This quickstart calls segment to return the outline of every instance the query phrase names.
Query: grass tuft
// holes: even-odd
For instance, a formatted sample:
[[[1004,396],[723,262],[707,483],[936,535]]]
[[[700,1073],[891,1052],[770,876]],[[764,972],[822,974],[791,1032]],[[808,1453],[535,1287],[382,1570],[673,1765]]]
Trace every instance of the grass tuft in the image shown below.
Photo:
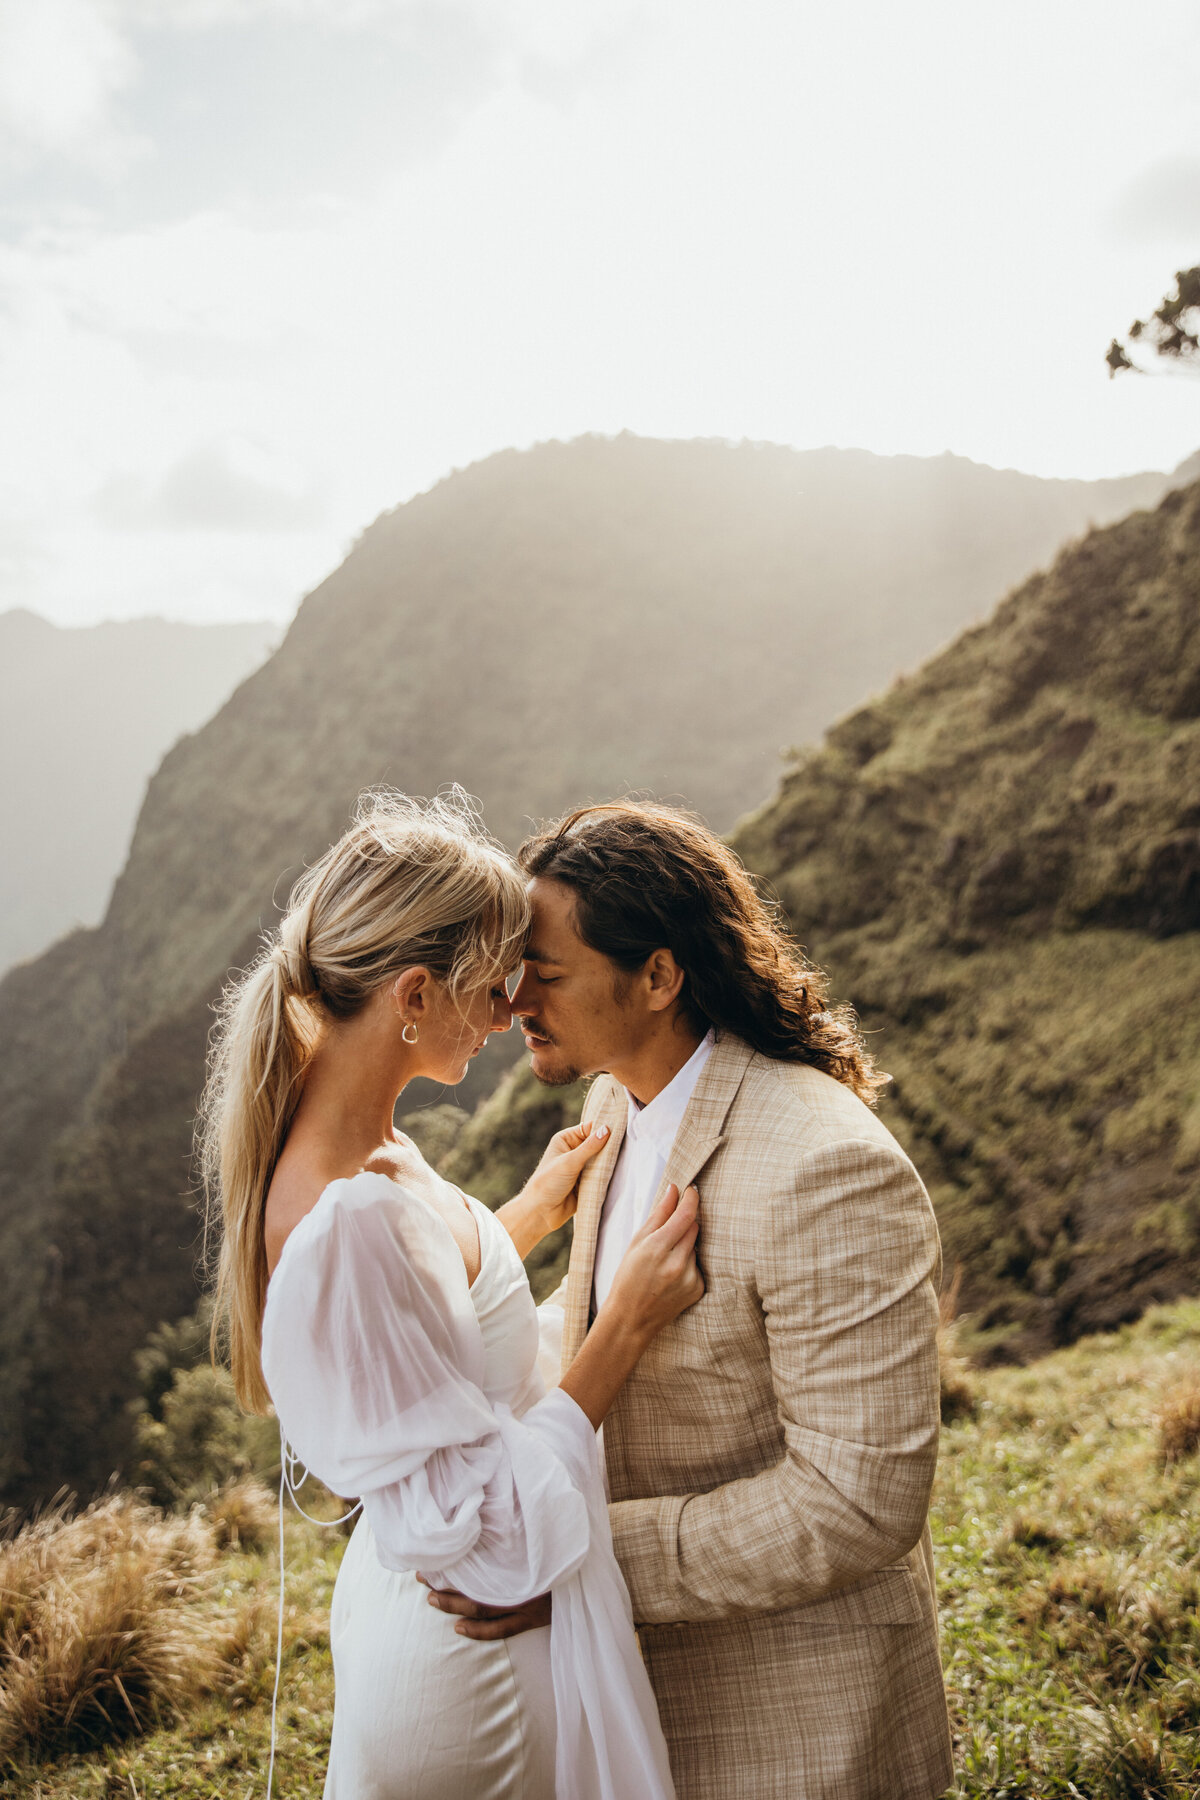
[[[1158,1420],[1160,1454],[1164,1464],[1169,1465],[1193,1456],[1200,1447],[1200,1376],[1195,1374],[1169,1391],[1161,1403]]]
[[[940,1415],[943,1424],[969,1417],[975,1412],[978,1396],[969,1361],[962,1351],[958,1307],[963,1278],[963,1267],[958,1264],[951,1286],[940,1295],[938,1341],[940,1377]]]
[[[28,1751],[42,1756],[118,1740],[141,1732],[219,1686],[224,1671],[246,1659],[248,1622],[223,1620],[201,1602],[210,1597],[217,1560],[213,1531],[201,1516],[167,1517],[129,1494],[111,1495],[73,1517],[61,1502],[0,1544],[0,1758]]]
[[[211,1527],[217,1545],[223,1550],[265,1550],[275,1542],[278,1528],[278,1496],[254,1479],[243,1479],[226,1485],[213,1494],[204,1504],[203,1511]]]

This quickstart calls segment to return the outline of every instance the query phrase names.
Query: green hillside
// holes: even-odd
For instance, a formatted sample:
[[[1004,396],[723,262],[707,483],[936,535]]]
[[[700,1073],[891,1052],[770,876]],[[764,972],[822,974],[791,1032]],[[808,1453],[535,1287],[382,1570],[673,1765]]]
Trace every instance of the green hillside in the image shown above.
[[[858,1006],[880,1060],[896,1079],[884,1115],[907,1143],[933,1190],[949,1266],[962,1264],[962,1299],[986,1345],[1027,1353],[1134,1317],[1149,1303],[1200,1289],[1200,485],[1077,544],[919,673],[839,724],[822,750],[796,763],[773,800],[737,831],[738,851],[777,891],[796,930]]]
[[[153,1326],[195,1306],[197,1240],[188,1151],[211,1003],[230,969],[246,959],[296,872],[342,830],[356,792],[383,779],[420,793],[457,778],[482,797],[492,826],[511,842],[534,816],[634,786],[688,799],[723,830],[774,786],[780,746],[813,738],[857,700],[931,653],[1086,524],[1159,497],[1165,476],[1101,483],[1048,482],[947,457],[927,460],[719,443],[660,443],[626,437],[499,454],[377,520],[334,574],[307,598],[280,649],[203,729],[174,746],[150,784],[129,856],[101,927],[72,935],[0,982],[0,1499],[34,1501],[66,1482],[88,1493],[128,1460],[132,1355]],[[477,1063],[472,1103],[504,1066],[495,1056]]]

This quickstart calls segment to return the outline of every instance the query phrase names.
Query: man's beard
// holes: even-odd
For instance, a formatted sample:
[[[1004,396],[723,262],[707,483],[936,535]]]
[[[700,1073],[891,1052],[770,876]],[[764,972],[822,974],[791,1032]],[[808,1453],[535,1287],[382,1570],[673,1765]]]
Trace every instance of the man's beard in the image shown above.
[[[531,1051],[531,1069],[539,1083],[548,1087],[554,1088],[572,1085],[582,1077],[579,1069],[569,1064],[543,1072],[536,1067],[534,1059],[542,1052]],[[545,1036],[544,1041],[547,1048],[556,1048],[555,1040]],[[543,1036],[542,1032],[534,1035]]]
[[[566,1087],[575,1083],[581,1078],[581,1072],[575,1067],[568,1065],[551,1071],[543,1072],[531,1063],[531,1071],[540,1084],[552,1088]]]

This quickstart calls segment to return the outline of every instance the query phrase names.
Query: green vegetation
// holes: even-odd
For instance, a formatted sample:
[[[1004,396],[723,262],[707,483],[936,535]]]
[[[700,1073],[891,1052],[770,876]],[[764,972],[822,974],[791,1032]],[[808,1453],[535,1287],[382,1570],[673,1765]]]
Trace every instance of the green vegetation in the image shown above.
[[[976,1412],[944,1430],[935,1512],[944,1653],[958,1743],[959,1788],[964,1800],[1067,1800],[1184,1800],[1200,1790],[1200,1478],[1195,1435],[1182,1455],[1175,1420],[1194,1406],[1200,1375],[1200,1302],[1151,1310],[1138,1325],[1080,1343],[1022,1370],[994,1370],[979,1379]]]
[[[777,893],[796,932],[854,1001],[895,1086],[883,1114],[914,1155],[935,1199],[949,1268],[963,1268],[962,1302],[975,1319],[975,1351],[1025,1355],[1137,1316],[1147,1304],[1200,1289],[1200,532],[1200,488],[1194,487],[1076,545],[922,671],[837,726],[823,750],[797,762],[772,801],[738,830],[737,849]]]
[[[959,1800],[1193,1800],[1200,1787],[1200,1301],[1151,1310],[1139,1324],[1075,1344],[1025,1368],[975,1371],[945,1430],[933,1514],[948,1686],[956,1741]],[[110,1687],[102,1689],[114,1736],[95,1708],[66,1729],[63,1697],[18,1709],[27,1727],[14,1735],[15,1688],[0,1661],[3,1791],[26,1800],[71,1800],[136,1793],[140,1800],[213,1799],[262,1791],[267,1762],[277,1573],[268,1543],[274,1515],[270,1494],[242,1486],[183,1517],[162,1517],[124,1497],[104,1502],[85,1518],[80,1535],[94,1543],[119,1524],[131,1546],[158,1545],[138,1562],[144,1613],[165,1612],[156,1641],[178,1646],[151,1695],[140,1689],[138,1736]],[[333,1709],[327,1609],[344,1538],[288,1518],[286,1647],[281,1700],[281,1793],[304,1800],[321,1794]],[[96,1563],[67,1544],[72,1527],[50,1531],[59,1572],[82,1569],[84,1597]],[[13,1571],[14,1550],[27,1569],[33,1559],[21,1541],[0,1550],[0,1587],[26,1594],[38,1584]],[[14,1639],[12,1594],[0,1619],[0,1660]],[[233,1550],[228,1516],[240,1512],[254,1521]],[[104,1613],[93,1610],[93,1635],[104,1633]]]

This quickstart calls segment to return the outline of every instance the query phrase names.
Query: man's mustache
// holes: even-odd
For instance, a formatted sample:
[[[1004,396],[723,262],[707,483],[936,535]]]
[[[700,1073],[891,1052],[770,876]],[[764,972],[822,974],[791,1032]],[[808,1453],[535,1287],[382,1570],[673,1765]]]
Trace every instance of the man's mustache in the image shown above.
[[[556,1042],[555,1038],[535,1021],[523,1016],[521,1022],[522,1030],[530,1034],[538,1037],[551,1044]]]

